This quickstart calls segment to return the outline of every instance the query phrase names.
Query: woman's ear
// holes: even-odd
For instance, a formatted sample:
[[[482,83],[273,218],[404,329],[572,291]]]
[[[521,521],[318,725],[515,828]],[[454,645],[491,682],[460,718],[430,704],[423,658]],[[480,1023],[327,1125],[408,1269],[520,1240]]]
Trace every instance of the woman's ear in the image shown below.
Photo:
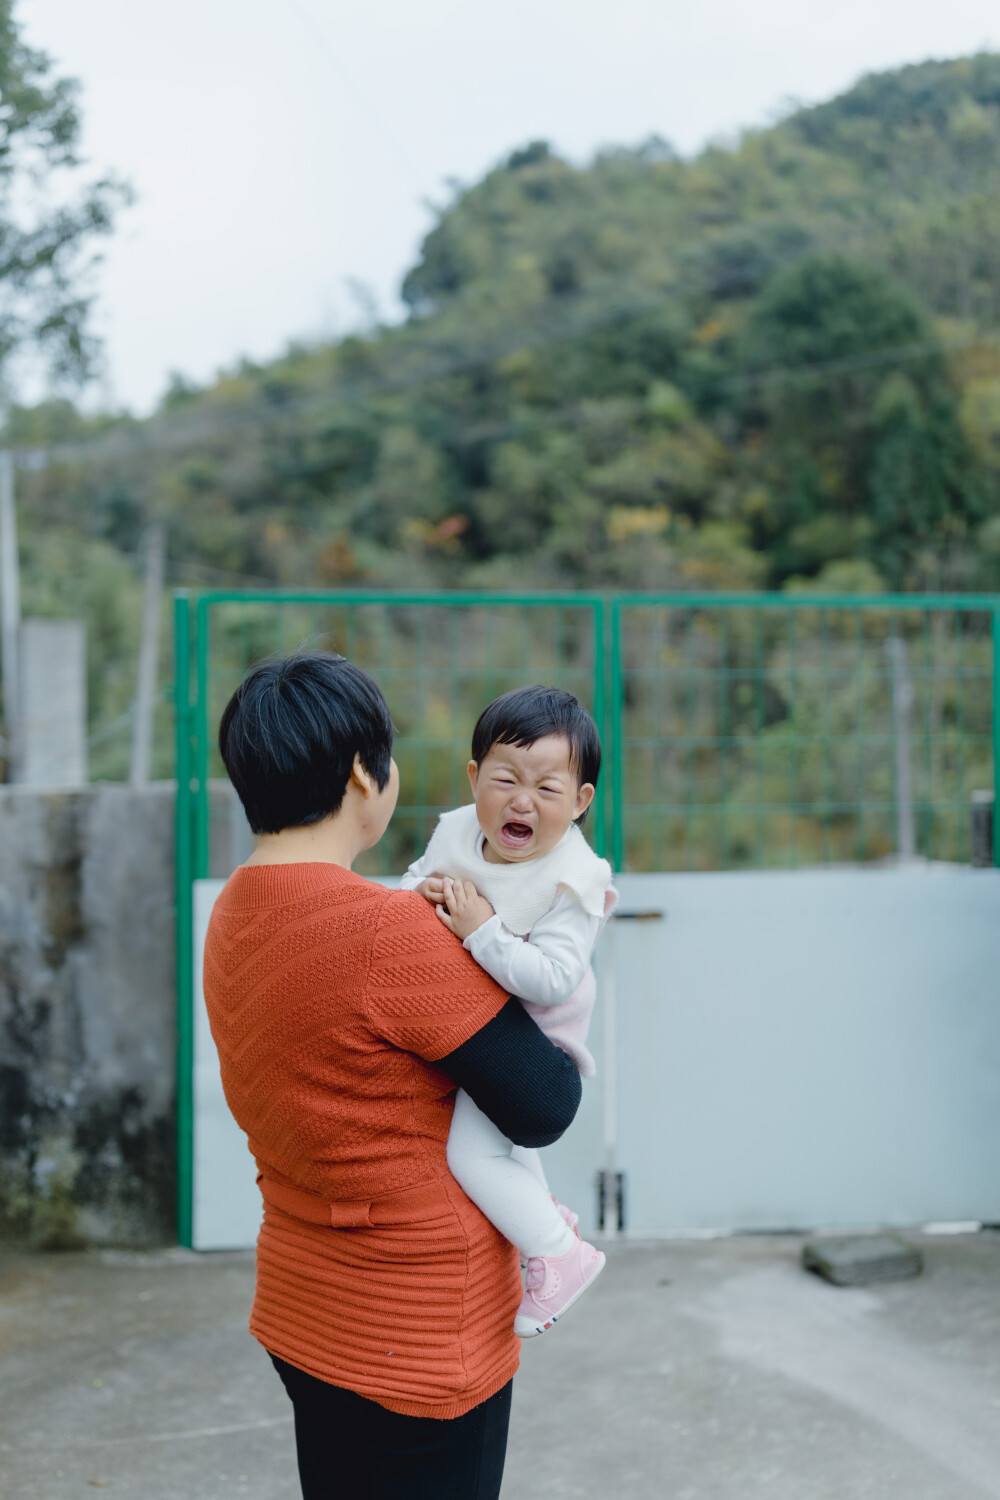
[[[366,800],[378,791],[377,783],[361,762],[360,756],[356,755],[350,773],[349,782]]]
[[[479,766],[475,760],[470,759],[467,765],[467,772],[472,793],[474,798],[477,794],[479,771]]]
[[[573,814],[574,821],[581,817],[590,807],[595,795],[595,786],[590,783],[582,783],[578,789],[576,802]]]

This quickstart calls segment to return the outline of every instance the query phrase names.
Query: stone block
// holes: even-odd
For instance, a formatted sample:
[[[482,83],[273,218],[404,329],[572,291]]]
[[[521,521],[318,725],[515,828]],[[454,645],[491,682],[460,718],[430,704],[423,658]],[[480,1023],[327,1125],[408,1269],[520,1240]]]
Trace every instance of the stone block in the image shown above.
[[[858,1286],[905,1279],[918,1275],[922,1271],[923,1263],[921,1252],[895,1236],[887,1235],[856,1235],[828,1238],[807,1242],[802,1251],[802,1266],[838,1286]]]

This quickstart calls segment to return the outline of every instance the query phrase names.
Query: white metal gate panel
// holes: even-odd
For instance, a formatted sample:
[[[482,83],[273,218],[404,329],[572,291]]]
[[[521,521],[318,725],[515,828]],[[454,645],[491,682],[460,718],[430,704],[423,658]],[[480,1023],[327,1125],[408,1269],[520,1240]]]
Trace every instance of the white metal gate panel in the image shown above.
[[[625,919],[610,923],[598,961],[603,983],[591,1042],[600,1076],[585,1085],[583,1105],[571,1131],[545,1154],[555,1191],[580,1211],[585,1230],[596,1227],[596,1172],[608,1165],[624,1172],[627,1232],[652,1236],[720,1230],[919,1223],[936,1220],[1000,1220],[1000,871],[936,867],[910,870],[853,870],[622,876],[619,882]],[[222,881],[195,884],[194,1245],[204,1249],[252,1244],[261,1215],[252,1160],[224,1102],[201,992],[201,956],[208,917]]]
[[[243,1248],[254,1246],[262,1214],[262,1203],[256,1183],[256,1170],[245,1136],[233,1120],[223,1094],[217,1052],[210,1031],[203,993],[202,964],[208,922],[216,899],[225,884],[224,880],[197,880],[193,887],[194,1020],[193,1031],[193,1162],[192,1247],[199,1250]]]
[[[930,867],[907,869],[624,876],[622,907],[661,909],[661,921],[618,923],[613,934],[618,1047],[618,1166],[626,1172],[629,1232],[651,1236],[718,1229],[758,1229],[1000,1219],[1000,871]]]

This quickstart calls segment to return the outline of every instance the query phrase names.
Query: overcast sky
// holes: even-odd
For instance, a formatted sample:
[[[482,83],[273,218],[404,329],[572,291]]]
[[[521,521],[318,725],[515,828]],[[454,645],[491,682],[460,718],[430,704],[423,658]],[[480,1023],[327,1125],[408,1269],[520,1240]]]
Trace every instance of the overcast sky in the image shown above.
[[[842,90],[863,72],[1000,45],[998,0],[844,0],[828,7],[795,0],[505,0],[250,0],[174,0],[156,7],[129,0],[21,0],[16,11],[29,39],[82,81],[86,152],[95,169],[113,168],[131,180],[138,196],[105,254],[96,324],[107,344],[103,399],[143,412],[161,395],[171,369],[202,381],[243,354],[268,358],[292,338],[335,335],[360,321],[352,279],[372,287],[383,317],[399,315],[398,286],[431,220],[425,200],[441,201],[447,177],[470,182],[517,144],[542,136],[576,161],[607,143],[634,143],[656,132],[687,154],[710,138],[769,121],[790,99],[817,101]]]

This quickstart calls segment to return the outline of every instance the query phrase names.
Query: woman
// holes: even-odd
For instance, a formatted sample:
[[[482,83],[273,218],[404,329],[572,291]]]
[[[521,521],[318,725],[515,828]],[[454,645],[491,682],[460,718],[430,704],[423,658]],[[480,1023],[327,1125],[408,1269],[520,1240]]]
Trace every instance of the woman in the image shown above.
[[[215,905],[206,942],[203,985],[227,1099],[256,1159],[264,1204],[251,1330],[267,1349],[293,1403],[303,1500],[496,1500],[500,1487],[518,1346],[512,1323],[522,1295],[516,1253],[466,1197],[447,1171],[446,1145],[456,1086],[462,1086],[506,1135],[522,1146],[548,1145],[569,1126],[580,1099],[579,1073],[568,1057],[550,1044],[519,1003],[500,991],[437,919],[432,906],[414,893],[388,890],[352,874],[351,865],[386,830],[399,791],[388,708],[374,681],[341,657],[318,652],[258,666],[249,673],[222,714],[221,753],[259,843],[252,858],[233,874]]]

